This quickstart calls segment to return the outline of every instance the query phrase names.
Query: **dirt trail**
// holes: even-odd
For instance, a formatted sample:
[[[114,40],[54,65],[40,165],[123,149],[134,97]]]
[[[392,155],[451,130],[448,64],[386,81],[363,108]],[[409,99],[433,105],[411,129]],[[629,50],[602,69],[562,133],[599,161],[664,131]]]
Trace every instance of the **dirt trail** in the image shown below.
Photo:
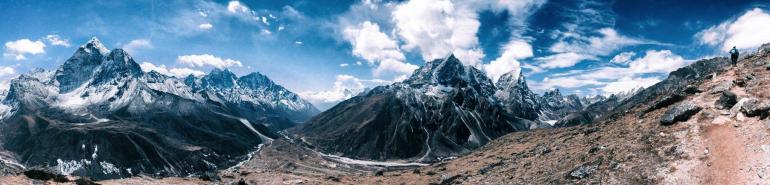
[[[678,168],[679,172],[675,172],[665,180],[663,184],[770,184],[770,171],[766,169],[770,166],[770,147],[768,137],[768,129],[764,123],[769,120],[761,120],[757,117],[748,118],[741,113],[730,115],[729,110],[720,110],[714,107],[714,102],[719,98],[720,93],[712,94],[707,91],[716,85],[725,81],[730,82],[743,76],[743,73],[734,68],[724,74],[718,75],[712,81],[702,84],[701,89],[706,91],[688,98],[704,109],[689,121],[682,123],[686,125],[688,129],[682,132],[681,142],[689,157],[671,164],[674,168]],[[738,96],[738,100],[754,96],[742,87],[734,86],[729,90]]]

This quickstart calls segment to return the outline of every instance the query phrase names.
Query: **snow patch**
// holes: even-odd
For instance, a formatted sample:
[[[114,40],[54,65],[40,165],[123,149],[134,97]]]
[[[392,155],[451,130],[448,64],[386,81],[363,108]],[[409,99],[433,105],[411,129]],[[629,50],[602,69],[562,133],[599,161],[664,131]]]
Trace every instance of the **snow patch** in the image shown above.
[[[57,165],[54,167],[63,175],[70,175],[76,171],[83,168],[83,164],[85,160],[81,161],[77,161],[73,160],[65,161],[61,159],[57,159]]]

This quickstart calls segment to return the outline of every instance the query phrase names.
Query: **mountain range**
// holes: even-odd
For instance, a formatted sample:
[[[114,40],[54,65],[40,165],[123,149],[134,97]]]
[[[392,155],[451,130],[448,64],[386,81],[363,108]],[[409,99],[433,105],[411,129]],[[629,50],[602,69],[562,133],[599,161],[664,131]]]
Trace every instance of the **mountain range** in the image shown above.
[[[35,69],[12,80],[8,92],[1,92],[0,115],[0,143],[19,164],[29,168],[42,169],[65,175],[87,176],[99,180],[141,175],[164,176],[206,175],[235,165],[247,159],[263,145],[276,139],[299,140],[305,146],[333,155],[366,160],[403,160],[429,163],[465,155],[503,135],[517,131],[588,124],[633,93],[620,96],[581,98],[575,95],[564,96],[558,89],[539,95],[530,90],[523,74],[510,72],[494,82],[478,69],[465,65],[453,55],[427,62],[404,81],[368,89],[322,112],[296,94],[256,72],[239,77],[227,69],[214,69],[203,76],[172,77],[153,71],[144,71],[124,49],[108,50],[98,39],[94,38],[82,46],[56,70]]]
[[[553,127],[560,118],[574,112],[582,111],[589,102],[574,95],[564,96],[557,90],[546,92],[542,97],[529,90],[524,75],[507,72],[495,84],[481,71],[473,67],[464,65],[453,54],[446,58],[430,61],[418,69],[405,81],[385,86],[376,87],[369,91],[342,102],[312,118],[304,124],[288,130],[293,136],[324,151],[354,158],[382,160],[395,159],[405,159],[424,162],[430,162],[461,155],[481,146],[496,138],[511,132]]]
[[[14,153],[19,162],[28,167],[41,167],[67,175],[88,176],[97,179],[125,177],[141,174],[164,176],[180,176],[210,172],[234,165],[259,145],[278,137],[277,131],[293,126],[318,113],[317,109],[297,95],[275,83],[262,74],[254,73],[239,77],[227,70],[214,70],[205,76],[180,79],[155,72],[144,72],[128,53],[121,49],[108,50],[98,39],[94,38],[80,47],[59,69],[52,71],[37,69],[13,79],[0,107],[3,122],[0,126],[0,140],[4,149]]]

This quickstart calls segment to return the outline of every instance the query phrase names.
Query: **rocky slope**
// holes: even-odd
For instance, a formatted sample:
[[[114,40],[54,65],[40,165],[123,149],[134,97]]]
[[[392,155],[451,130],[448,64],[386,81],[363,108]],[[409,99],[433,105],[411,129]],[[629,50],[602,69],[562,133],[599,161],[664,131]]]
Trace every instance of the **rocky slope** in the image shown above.
[[[2,158],[31,170],[37,168],[60,174],[86,176],[98,179],[127,177],[139,174],[158,176],[198,175],[234,165],[259,145],[279,136],[269,126],[279,129],[310,116],[316,109],[294,94],[256,73],[232,81],[238,85],[219,88],[204,85],[190,87],[182,80],[153,72],[143,72],[137,63],[122,49],[108,50],[95,38],[79,48],[61,67],[54,71],[34,70],[11,81],[10,88],[0,105],[0,140],[3,149],[10,153]],[[202,78],[204,80],[216,75],[217,71]]]

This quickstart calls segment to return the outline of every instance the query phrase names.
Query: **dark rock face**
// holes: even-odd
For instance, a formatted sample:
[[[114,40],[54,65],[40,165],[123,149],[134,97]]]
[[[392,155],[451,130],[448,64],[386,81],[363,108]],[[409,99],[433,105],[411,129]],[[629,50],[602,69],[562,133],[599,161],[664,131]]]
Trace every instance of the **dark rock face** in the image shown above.
[[[770,109],[770,102],[766,101],[759,101],[758,99],[754,98],[750,98],[741,105],[740,111],[744,113],[747,116],[751,117],[755,116],[759,116],[767,113]]]
[[[662,125],[670,125],[682,121],[686,121],[693,115],[700,111],[702,107],[699,107],[693,103],[689,101],[685,101],[678,104],[666,111],[660,121]]]
[[[643,113],[647,113],[670,105],[680,101],[684,99],[685,95],[677,93],[673,94],[667,95],[660,99],[661,100],[656,101],[649,107],[643,111]]]
[[[737,97],[734,93],[727,91],[729,92],[723,92],[719,98],[715,103],[715,107],[718,109],[728,109],[730,108],[737,103]]]
[[[431,161],[443,157],[454,156],[466,153],[494,139],[510,132],[530,129],[528,123],[507,113],[492,98],[495,88],[491,81],[479,70],[465,66],[453,56],[443,59],[431,61],[419,69],[408,79],[401,83],[377,87],[364,94],[349,99],[320,114],[301,126],[290,130],[293,135],[327,152],[336,152],[348,157],[371,159],[412,159],[420,161]]]
[[[293,93],[272,82],[264,76],[257,74],[236,78],[227,71],[212,72],[205,80],[206,85],[201,85],[201,79],[193,77],[189,87],[184,81],[155,72],[143,72],[137,63],[122,49],[108,50],[95,39],[83,46],[55,72],[36,70],[12,80],[8,93],[4,95],[2,106],[10,107],[10,111],[1,113],[8,116],[2,118],[0,141],[2,148],[9,151],[27,167],[45,169],[63,175],[87,176],[97,180],[127,177],[136,175],[169,176],[205,175],[233,165],[245,158],[247,153],[255,149],[261,144],[280,136],[274,131],[294,125],[294,118],[309,117],[309,115],[292,115],[305,110],[316,110]],[[284,109],[301,110],[296,112],[280,111]],[[276,103],[278,98],[286,104]]]

